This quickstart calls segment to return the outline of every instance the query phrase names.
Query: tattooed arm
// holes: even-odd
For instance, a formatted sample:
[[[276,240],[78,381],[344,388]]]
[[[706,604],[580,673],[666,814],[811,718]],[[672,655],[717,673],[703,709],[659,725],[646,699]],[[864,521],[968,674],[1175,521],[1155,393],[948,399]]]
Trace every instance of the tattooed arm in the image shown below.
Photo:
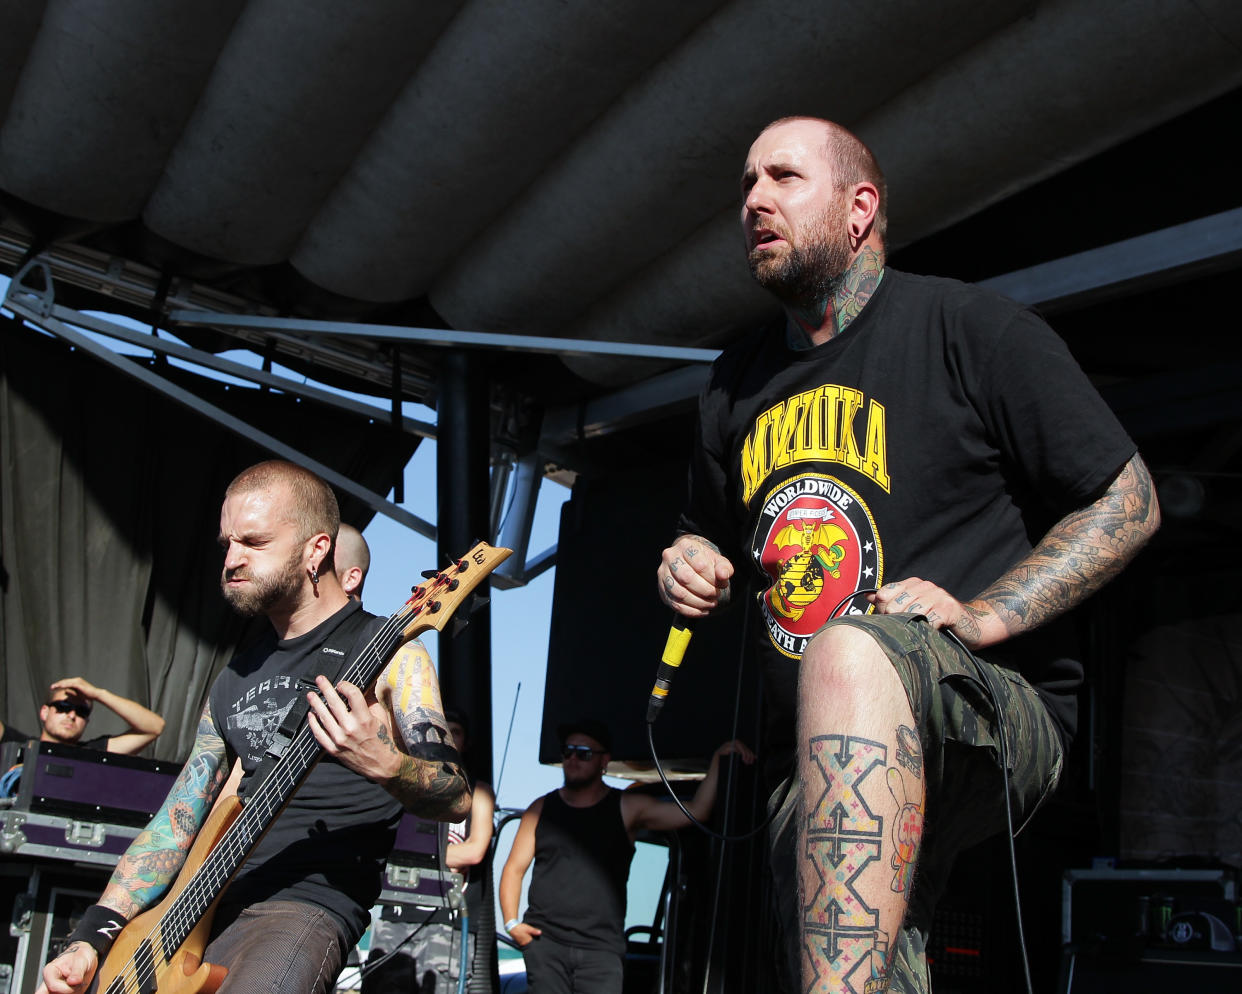
[[[423,645],[415,640],[401,647],[380,676],[373,695],[364,695],[358,687],[344,681],[334,688],[324,676],[317,679],[320,695],[308,695],[312,711],[307,721],[320,745],[352,770],[383,786],[409,811],[425,818],[449,821],[462,820],[471,808],[471,794],[444,719],[435,669]]]
[[[870,596],[879,613],[921,613],[936,627],[949,627],[971,648],[984,648],[1042,625],[1074,607],[1117,575],[1159,528],[1160,514],[1153,481],[1137,453],[1120,471],[1098,499],[1060,519],[1030,553],[974,599],[963,604],[930,582],[915,577],[889,584]]]
[[[201,715],[196,736],[189,758],[175,781],[165,802],[142,833],[138,835],[118,863],[100,903],[130,917],[155,903],[176,876],[226,777],[226,747],[212,716],[209,702]]]
[[[226,749],[207,704],[201,716],[190,755],[160,809],[126,850],[98,903],[130,919],[155,904],[176,877],[226,778]],[[99,960],[94,948],[81,940],[71,943],[61,955],[44,966],[42,992],[67,994],[90,981]]]

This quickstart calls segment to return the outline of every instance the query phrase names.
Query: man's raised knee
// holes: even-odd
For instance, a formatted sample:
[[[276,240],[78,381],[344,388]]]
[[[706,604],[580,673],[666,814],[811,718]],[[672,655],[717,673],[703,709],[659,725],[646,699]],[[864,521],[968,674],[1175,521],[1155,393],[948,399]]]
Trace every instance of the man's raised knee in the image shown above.
[[[817,683],[843,683],[850,686],[860,679],[876,673],[877,668],[891,670],[891,663],[877,640],[863,625],[843,619],[825,626],[810,640],[802,656],[801,671],[803,680],[813,680]]]

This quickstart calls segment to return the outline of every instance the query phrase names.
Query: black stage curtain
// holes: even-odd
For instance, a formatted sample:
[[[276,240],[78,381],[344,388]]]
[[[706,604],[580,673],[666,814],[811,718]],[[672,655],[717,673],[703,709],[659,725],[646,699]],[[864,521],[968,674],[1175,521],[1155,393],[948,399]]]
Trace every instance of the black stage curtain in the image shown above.
[[[75,675],[149,706],[166,718],[166,730],[146,754],[162,759],[181,759],[188,753],[211,679],[226,664],[247,624],[229,611],[218,591],[221,554],[216,541],[223,489],[237,472],[271,454],[106,365],[16,321],[0,318],[0,712],[6,722],[29,733],[38,730],[37,711],[52,680]],[[164,374],[210,402],[372,490],[387,493],[419,442],[380,423],[276,393],[225,384],[165,366]],[[87,736],[121,733],[125,725],[103,707],[93,714]],[[373,513],[353,499],[342,498],[342,518],[362,528]]]

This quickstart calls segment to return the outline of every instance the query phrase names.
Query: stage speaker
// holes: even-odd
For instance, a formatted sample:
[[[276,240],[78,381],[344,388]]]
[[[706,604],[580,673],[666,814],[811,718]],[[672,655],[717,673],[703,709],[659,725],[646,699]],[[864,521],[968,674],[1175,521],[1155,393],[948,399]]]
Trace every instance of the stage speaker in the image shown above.
[[[1242,990],[1242,957],[1237,953],[1216,953],[1153,949],[1131,952],[1103,949],[1077,944],[1066,947],[1063,955],[1059,994],[1163,994],[1171,990],[1222,992]]]
[[[540,762],[560,764],[558,724],[583,717],[598,718],[609,725],[614,739],[612,774],[648,780],[652,775],[646,731],[647,703],[674,614],[658,600],[655,576],[662,550],[671,542],[685,490],[685,463],[657,464],[603,478],[579,478],[561,516],[540,747]],[[739,676],[741,680],[741,736],[753,745],[760,695],[751,654],[742,652],[743,604],[697,624],[685,658],[654,729],[658,754],[667,769],[702,770],[716,747],[731,736]]]

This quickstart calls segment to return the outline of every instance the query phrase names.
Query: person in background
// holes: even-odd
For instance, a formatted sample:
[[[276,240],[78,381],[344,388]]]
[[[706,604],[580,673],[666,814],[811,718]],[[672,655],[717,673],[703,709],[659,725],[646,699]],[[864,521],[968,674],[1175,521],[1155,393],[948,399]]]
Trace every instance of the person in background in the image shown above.
[[[372,562],[368,544],[359,530],[351,525],[342,522],[337,538],[336,557],[336,574],[344,592],[353,599],[361,602],[365,578]]]
[[[164,730],[165,722],[161,716],[135,701],[98,687],[81,677],[59,679],[50,686],[45,703],[39,711],[41,726],[40,741],[91,748],[127,755],[135,754],[155,740]],[[108,708],[128,724],[128,730],[118,735],[83,738],[95,703]],[[26,742],[30,737],[25,733],[0,721],[0,742]]]
[[[500,903],[505,930],[523,950],[530,990],[536,994],[619,994],[622,988],[627,879],[639,830],[673,831],[691,823],[671,799],[612,788],[602,780],[611,757],[612,739],[607,725],[589,718],[559,726],[565,785],[533,802],[522,817],[500,880]],[[699,822],[709,819],[716,797],[721,757],[735,752],[747,763],[754,763],[754,753],[739,741],[729,741],[715,750],[707,773],[686,807]],[[525,916],[518,917],[522,881],[533,860],[534,866]]]

